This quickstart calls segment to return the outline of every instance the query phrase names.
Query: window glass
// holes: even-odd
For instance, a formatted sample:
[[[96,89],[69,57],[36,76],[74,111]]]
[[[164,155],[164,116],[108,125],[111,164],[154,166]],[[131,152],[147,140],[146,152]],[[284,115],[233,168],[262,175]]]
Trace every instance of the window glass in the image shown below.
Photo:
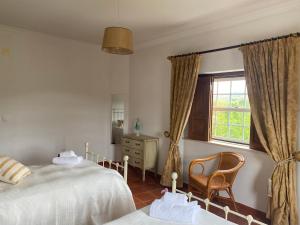
[[[226,80],[224,81],[219,81],[218,84],[218,94],[229,94],[230,92],[230,84],[231,82]]]
[[[214,79],[213,90],[213,102],[212,125],[212,138],[227,141],[240,143],[249,144],[250,134],[250,107],[247,94],[245,79],[242,77],[236,77],[232,78],[226,78]]]
[[[242,126],[243,124],[243,119],[244,121],[243,114],[245,113],[241,112],[236,112],[232,111],[231,113],[230,111],[230,124],[233,125],[238,125]]]
[[[245,93],[245,80],[233,80],[231,84],[231,93],[234,94],[241,94]]]
[[[229,132],[228,131],[228,126],[226,125],[217,125],[215,126],[216,132],[216,136],[223,137],[225,138],[228,137]]]
[[[229,107],[230,105],[230,96],[229,94],[225,95],[224,94],[220,94],[215,96],[216,102],[216,107]]]

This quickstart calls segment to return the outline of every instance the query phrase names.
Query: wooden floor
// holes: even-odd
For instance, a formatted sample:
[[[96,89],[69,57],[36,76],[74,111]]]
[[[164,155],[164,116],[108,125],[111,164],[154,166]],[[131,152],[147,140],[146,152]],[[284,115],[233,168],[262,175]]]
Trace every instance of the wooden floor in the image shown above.
[[[128,179],[128,184],[133,194],[133,196],[136,206],[138,209],[146,206],[150,204],[154,200],[161,197],[161,192],[164,187],[159,184],[159,178],[155,178],[152,174],[147,174],[145,182],[142,182],[142,175],[140,171],[136,169],[129,168]],[[270,224],[265,218],[265,214],[259,211],[253,209],[239,203],[238,205],[239,212],[246,215],[251,214],[255,218],[263,222]],[[233,222],[243,225],[248,223],[242,219],[238,218],[234,216],[229,216],[229,219]],[[210,207],[210,211],[220,216],[224,217],[224,213],[221,210]],[[222,205],[227,204],[231,208],[230,202],[226,202],[219,200],[215,203]]]

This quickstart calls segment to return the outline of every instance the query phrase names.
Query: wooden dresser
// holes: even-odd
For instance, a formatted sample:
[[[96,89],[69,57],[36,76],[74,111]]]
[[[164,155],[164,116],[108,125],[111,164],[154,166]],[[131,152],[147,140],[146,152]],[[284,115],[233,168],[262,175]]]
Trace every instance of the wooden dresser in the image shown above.
[[[124,136],[122,139],[122,152],[123,156],[128,154],[129,158],[129,165],[136,167],[141,169],[143,173],[143,181],[145,181],[145,171],[150,169],[154,169],[154,172],[157,173],[157,164],[158,148],[159,138],[143,135],[137,136],[134,134],[129,134]]]

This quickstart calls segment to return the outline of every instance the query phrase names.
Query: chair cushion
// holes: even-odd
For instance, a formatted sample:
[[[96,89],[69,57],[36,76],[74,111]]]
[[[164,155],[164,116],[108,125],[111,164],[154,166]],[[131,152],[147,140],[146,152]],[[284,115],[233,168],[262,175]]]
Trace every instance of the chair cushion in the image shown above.
[[[190,179],[191,185],[197,188],[198,185],[200,189],[207,189],[208,187],[208,181],[209,177],[204,175],[198,174],[194,174],[196,175],[190,175]],[[210,184],[210,189],[225,189],[229,187],[230,185],[229,183],[225,181],[223,184],[223,179],[220,177],[215,177]]]

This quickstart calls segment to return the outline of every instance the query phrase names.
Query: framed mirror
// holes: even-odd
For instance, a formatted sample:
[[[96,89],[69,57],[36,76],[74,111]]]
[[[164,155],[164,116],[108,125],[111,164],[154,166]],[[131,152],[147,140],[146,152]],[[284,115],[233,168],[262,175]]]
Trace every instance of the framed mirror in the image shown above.
[[[115,145],[121,144],[121,140],[124,134],[125,126],[125,122],[127,125],[126,116],[126,109],[125,111],[126,105],[126,96],[121,94],[113,94],[112,97],[112,106],[111,113],[112,111],[111,120],[112,133],[111,138],[111,144],[117,144]]]

